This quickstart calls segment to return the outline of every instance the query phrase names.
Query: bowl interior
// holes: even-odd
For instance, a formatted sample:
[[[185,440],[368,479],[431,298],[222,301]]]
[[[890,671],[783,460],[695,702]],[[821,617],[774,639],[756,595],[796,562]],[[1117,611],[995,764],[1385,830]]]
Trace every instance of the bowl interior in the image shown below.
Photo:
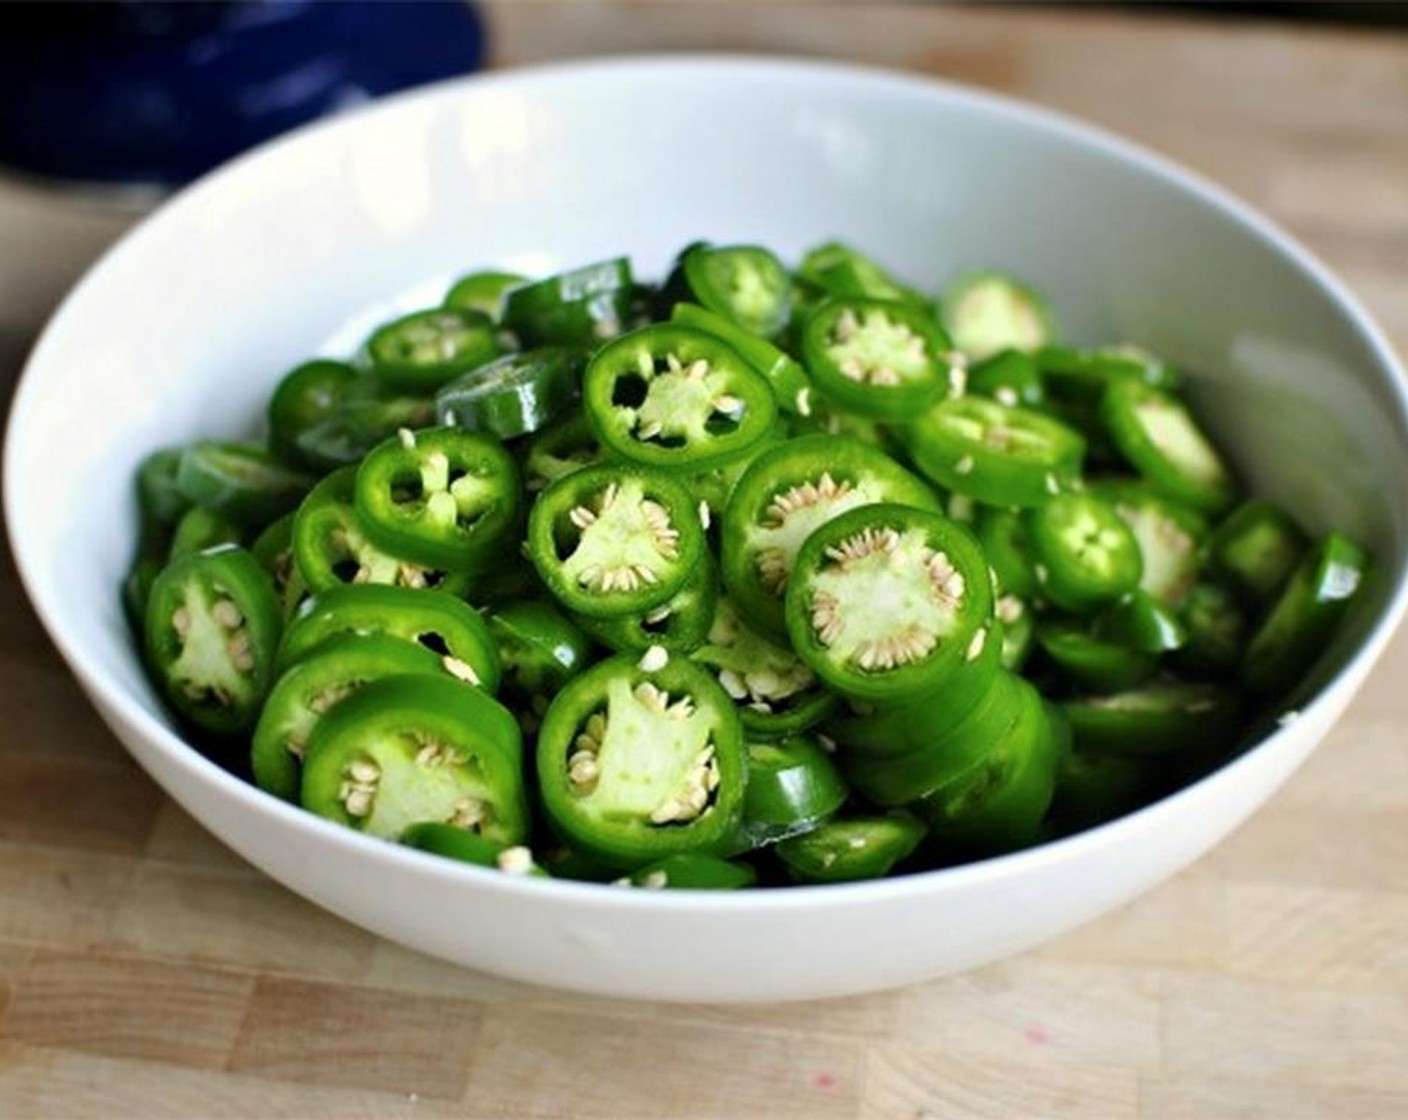
[[[88,685],[154,735],[167,722],[135,658],[116,593],[135,546],[132,469],[148,450],[202,436],[244,436],[261,431],[263,405],[280,374],[313,352],[347,353],[380,316],[436,300],[455,273],[490,265],[537,273],[626,252],[642,277],[661,277],[676,249],[696,238],[764,243],[790,259],[821,239],[844,238],[931,292],[961,266],[990,265],[1018,272],[1051,297],[1073,341],[1135,340],[1187,368],[1207,420],[1252,488],[1284,503],[1316,531],[1338,525],[1373,548],[1380,575],[1317,672],[1326,681],[1386,618],[1401,595],[1408,541],[1408,452],[1403,393],[1381,339],[1330,279],[1271,228],[1216,192],[1109,138],[1001,100],[931,83],[822,67],[707,60],[591,65],[478,79],[404,97],[269,146],[186,191],[122,242],[80,285],[50,326],[25,375],[8,435],[6,497],[11,538],[25,581],[45,621]]]

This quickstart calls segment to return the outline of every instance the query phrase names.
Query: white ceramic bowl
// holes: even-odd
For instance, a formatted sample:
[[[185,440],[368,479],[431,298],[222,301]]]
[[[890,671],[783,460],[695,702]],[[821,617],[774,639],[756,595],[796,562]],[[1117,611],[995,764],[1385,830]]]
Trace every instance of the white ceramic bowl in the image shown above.
[[[279,881],[350,921],[427,952],[510,977],[604,994],[668,999],[769,1000],[831,995],[896,985],[978,965],[1037,943],[1127,900],[1198,857],[1252,812],[1297,767],[1354,695],[1403,609],[1408,538],[1408,431],[1402,375],[1381,335],[1349,293],[1280,231],[1215,188],[1124,142],[1041,111],[958,87],[865,71],[788,62],[677,58],[593,63],[475,78],[400,97],[269,146],[186,190],[112,249],[53,318],[22,379],[6,447],[6,515],[21,574],[42,619],[100,713],[153,778],[222,840]],[[839,235],[932,289],[961,264],[986,263],[1019,271],[1052,296],[1074,339],[1136,339],[1198,373],[1192,388],[1253,488],[1289,505],[1315,530],[1339,525],[1373,548],[1379,576],[1322,663],[1298,719],[1226,768],[1146,810],[1077,837],[971,866],[860,885],[723,894],[647,892],[513,878],[398,848],[314,818],[230,777],[181,742],[147,684],[123,622],[117,589],[134,547],[133,465],[159,444],[253,431],[278,374],[318,348],[346,349],[376,315],[434,296],[456,271],[491,262],[535,273],[629,251],[643,276],[661,274],[675,249],[696,237],[763,242],[786,254]]]

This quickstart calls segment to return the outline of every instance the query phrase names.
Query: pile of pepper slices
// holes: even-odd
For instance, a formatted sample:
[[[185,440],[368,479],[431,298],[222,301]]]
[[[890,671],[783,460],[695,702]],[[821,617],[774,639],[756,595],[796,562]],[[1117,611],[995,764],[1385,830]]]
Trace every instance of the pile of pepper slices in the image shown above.
[[[123,595],[154,683],[200,747],[265,790],[353,829],[509,872],[687,889],[864,879],[1012,850],[1125,814],[1218,765],[1264,733],[1335,631],[1365,575],[1364,551],[1337,531],[1313,541],[1284,509],[1240,494],[1229,466],[1178,395],[1179,371],[1136,347],[1061,347],[1050,307],[1024,283],[995,271],[964,273],[934,302],[852,248],[832,242],[810,251],[794,273],[761,246],[688,246],[661,287],[638,284],[624,258],[541,279],[479,271],[454,284],[442,305],[382,325],[352,363],[317,358],[287,373],[271,398],[264,443],[200,442],[150,453],[137,473],[142,538]]]

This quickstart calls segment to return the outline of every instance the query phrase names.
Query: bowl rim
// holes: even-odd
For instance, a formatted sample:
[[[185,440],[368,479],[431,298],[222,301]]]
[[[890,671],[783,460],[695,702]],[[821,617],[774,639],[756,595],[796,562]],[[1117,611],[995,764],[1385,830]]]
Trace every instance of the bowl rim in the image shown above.
[[[243,153],[184,187],[117,239],[68,292],[39,335],[17,380],[4,438],[4,521],[21,583],[45,630],[73,674],[190,779],[237,803],[241,812],[272,813],[293,829],[394,869],[532,901],[666,913],[785,911],[890,902],[1022,877],[1112,844],[1130,844],[1203,798],[1212,798],[1286,736],[1284,723],[1227,764],[1147,806],[1095,827],[1014,852],[955,866],[860,882],[755,888],[739,892],[610,890],[598,883],[519,876],[449,860],[348,829],[264,792],[207,759],[169,725],[150,714],[105,669],[91,664],[81,644],[58,624],[54,606],[41,592],[25,539],[17,533],[20,434],[36,405],[43,368],[89,290],[99,289],[116,261],[144,241],[150,228],[202,202],[253,167],[282,158],[285,149],[365,128],[372,121],[486,90],[542,89],[629,76],[677,78],[684,71],[838,86],[981,111],[1038,128],[1078,147],[1116,158],[1137,171],[1172,184],[1250,232],[1303,275],[1353,327],[1371,355],[1396,406],[1398,427],[1408,430],[1408,375],[1385,334],[1358,299],[1315,254],[1258,209],[1194,170],[1103,127],[1023,99],[941,78],[871,65],[782,56],[707,52],[615,55],[544,63],[449,78],[388,96],[346,113],[306,124]],[[1394,587],[1367,635],[1336,673],[1295,714],[1305,718],[1325,709],[1378,659],[1408,607],[1408,560],[1392,572]]]

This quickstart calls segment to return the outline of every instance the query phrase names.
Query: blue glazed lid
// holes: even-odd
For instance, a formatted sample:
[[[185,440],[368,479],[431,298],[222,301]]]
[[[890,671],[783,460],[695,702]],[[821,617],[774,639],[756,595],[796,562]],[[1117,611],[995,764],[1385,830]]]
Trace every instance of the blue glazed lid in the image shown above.
[[[92,183],[176,185],[193,178],[256,143],[299,124],[378,95],[479,68],[485,53],[483,26],[475,8],[462,0],[334,2],[330,0],[189,0],[185,3],[108,0],[98,3],[0,4],[0,165],[35,177]]]

